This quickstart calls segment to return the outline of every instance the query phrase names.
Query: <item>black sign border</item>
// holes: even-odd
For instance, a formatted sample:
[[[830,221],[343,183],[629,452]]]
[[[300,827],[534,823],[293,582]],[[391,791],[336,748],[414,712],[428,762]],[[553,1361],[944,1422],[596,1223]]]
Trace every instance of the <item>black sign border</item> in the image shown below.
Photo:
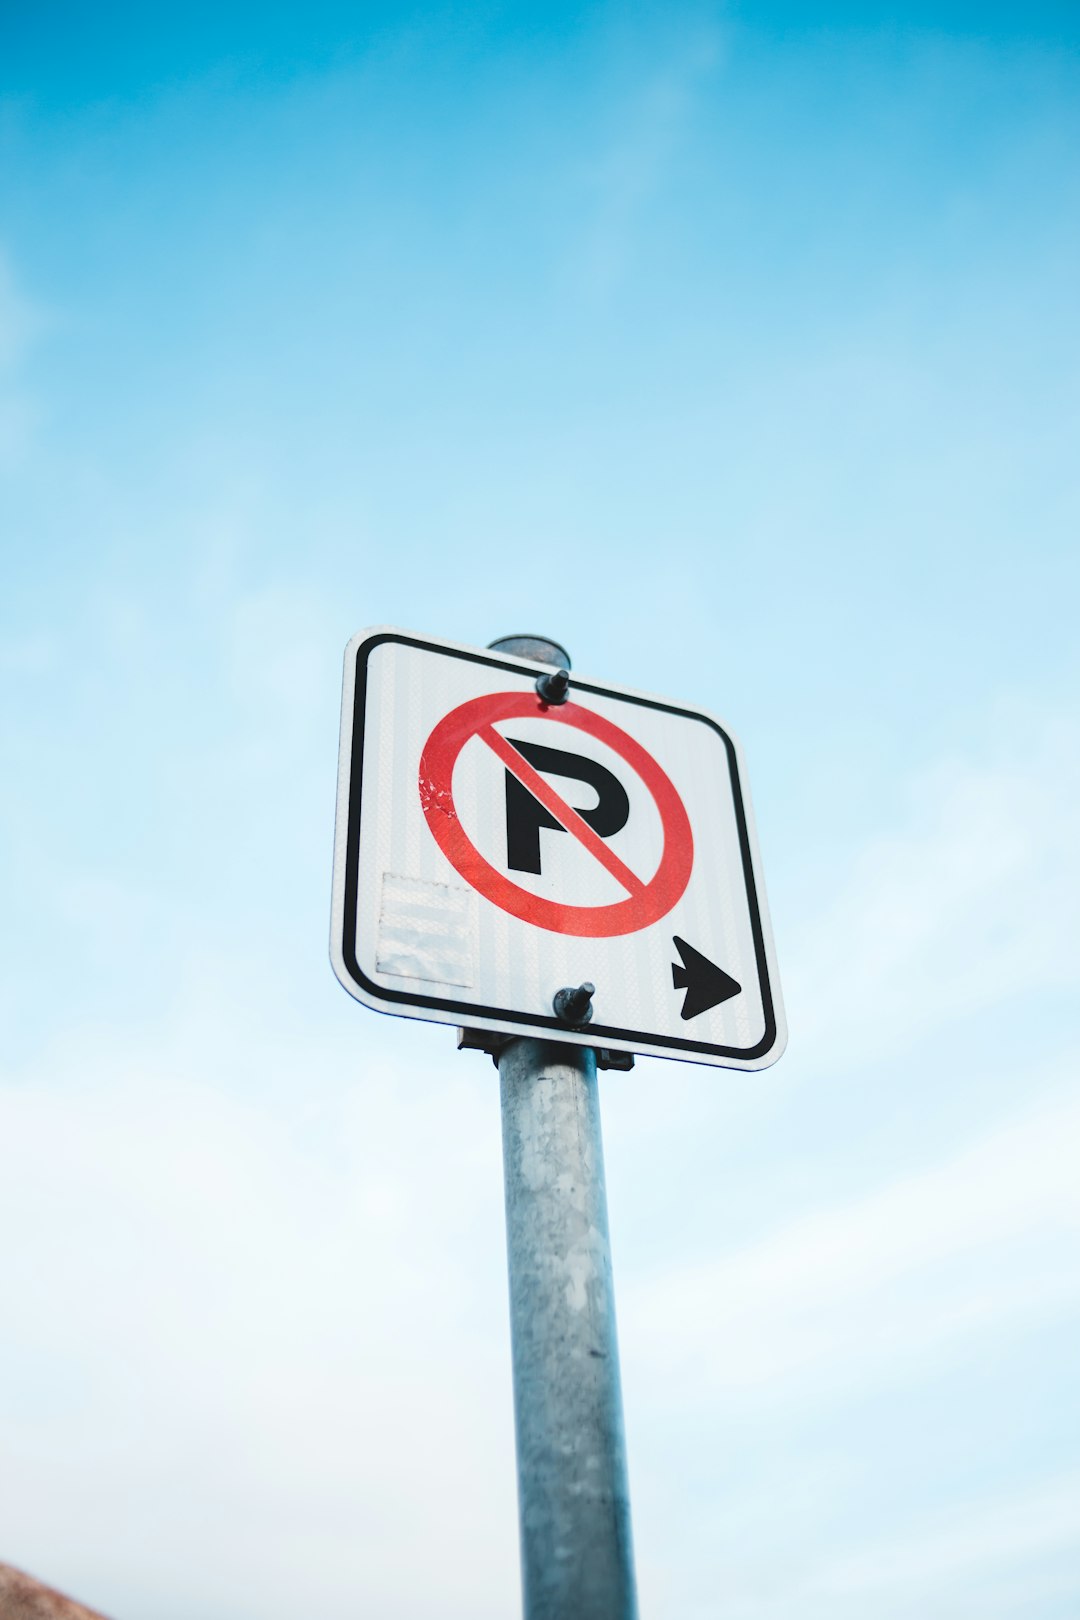
[[[357,959],[359,840],[361,818],[368,661],[378,646],[392,643],[501,670],[520,678],[528,673],[520,665],[482,651],[455,647],[394,631],[381,631],[363,641],[356,650],[341,954],[347,970],[355,983],[376,1000],[451,1013],[465,1025],[475,1017],[527,1026],[541,1034],[566,1038],[569,1032],[559,1019],[385,988],[366,977]],[[589,1023],[587,1044],[601,1046],[619,1042],[634,1050],[666,1048],[674,1059],[683,1051],[750,1063],[769,1054],[777,1042],[777,1024],[735,745],[717,721],[704,712],[573,679],[572,692],[594,694],[704,723],[721,737],[727,757],[765,1021],[765,1035],[753,1048],[737,1048]]]

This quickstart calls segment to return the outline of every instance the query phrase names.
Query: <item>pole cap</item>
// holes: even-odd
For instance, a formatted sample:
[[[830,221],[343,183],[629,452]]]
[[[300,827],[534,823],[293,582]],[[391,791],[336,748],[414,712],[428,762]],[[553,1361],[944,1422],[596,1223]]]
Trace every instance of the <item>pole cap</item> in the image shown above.
[[[566,670],[571,668],[571,658],[563,646],[550,638],[537,634],[523,633],[499,638],[488,644],[488,650],[493,650],[543,663]]]

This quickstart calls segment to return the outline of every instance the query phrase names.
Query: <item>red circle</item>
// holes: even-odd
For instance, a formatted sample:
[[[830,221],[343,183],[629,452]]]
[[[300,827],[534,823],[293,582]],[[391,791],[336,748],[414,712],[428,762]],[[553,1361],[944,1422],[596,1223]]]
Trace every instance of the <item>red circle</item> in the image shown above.
[[[547,930],[582,937],[611,937],[639,931],[665,916],[685,892],[693,865],[693,841],[688,815],[673,784],[652,756],[620,727],[571,701],[553,709],[531,694],[509,692],[475,698],[454,709],[435,726],[424,747],[419,768],[419,788],[422,807],[430,829],[444,855],[467,882],[493,903],[521,920]],[[657,872],[641,892],[622,901],[599,906],[564,905],[534,894],[510,880],[480,854],[459,821],[452,793],[453,770],[462,748],[472,736],[501,720],[524,718],[546,718],[580,729],[614,750],[643,780],[659,809],[664,835],[663,851]]]

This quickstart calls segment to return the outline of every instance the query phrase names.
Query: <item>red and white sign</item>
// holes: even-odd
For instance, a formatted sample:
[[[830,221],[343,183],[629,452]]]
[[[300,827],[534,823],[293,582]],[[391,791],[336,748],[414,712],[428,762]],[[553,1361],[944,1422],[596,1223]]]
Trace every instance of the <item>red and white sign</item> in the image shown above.
[[[740,751],[730,732],[706,712],[573,676],[568,702],[549,706],[534,685],[543,665],[383,628],[356,636],[346,652],[331,954],[337,975],[353,996],[380,1010],[505,1033],[550,1036],[582,1044],[743,1068],[761,1068],[779,1057],[784,1043],[783,1015]],[[571,1031],[553,1014],[555,991],[587,981],[596,985],[593,1021]]]

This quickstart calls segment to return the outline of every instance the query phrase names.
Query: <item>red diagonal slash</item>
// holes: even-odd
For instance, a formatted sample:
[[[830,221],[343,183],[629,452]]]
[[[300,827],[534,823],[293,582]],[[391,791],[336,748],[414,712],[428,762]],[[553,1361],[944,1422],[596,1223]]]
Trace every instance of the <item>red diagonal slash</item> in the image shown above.
[[[611,938],[643,931],[671,911],[687,888],[694,862],[694,842],[687,812],[671,780],[643,746],[611,721],[573,701],[549,710],[531,690],[479,695],[457,706],[436,724],[422,750],[417,779],[420,801],[429,830],[451,866],[487,901],[528,925],[579,938]],[[538,894],[516,883],[481,855],[458,818],[452,790],[455,765],[465,744],[479,735],[514,776],[628,891],[622,899],[597,906],[569,905]],[[643,783],[657,806],[665,838],[659,867],[646,885],[621,863],[578,814],[559,797],[494,727],[499,721],[542,718],[563,723],[594,738],[615,751]]]
[[[532,795],[578,840],[633,897],[639,898],[646,894],[647,887],[594,830],[504,737],[489,724],[479,729],[476,735],[489,745],[503,763]]]

